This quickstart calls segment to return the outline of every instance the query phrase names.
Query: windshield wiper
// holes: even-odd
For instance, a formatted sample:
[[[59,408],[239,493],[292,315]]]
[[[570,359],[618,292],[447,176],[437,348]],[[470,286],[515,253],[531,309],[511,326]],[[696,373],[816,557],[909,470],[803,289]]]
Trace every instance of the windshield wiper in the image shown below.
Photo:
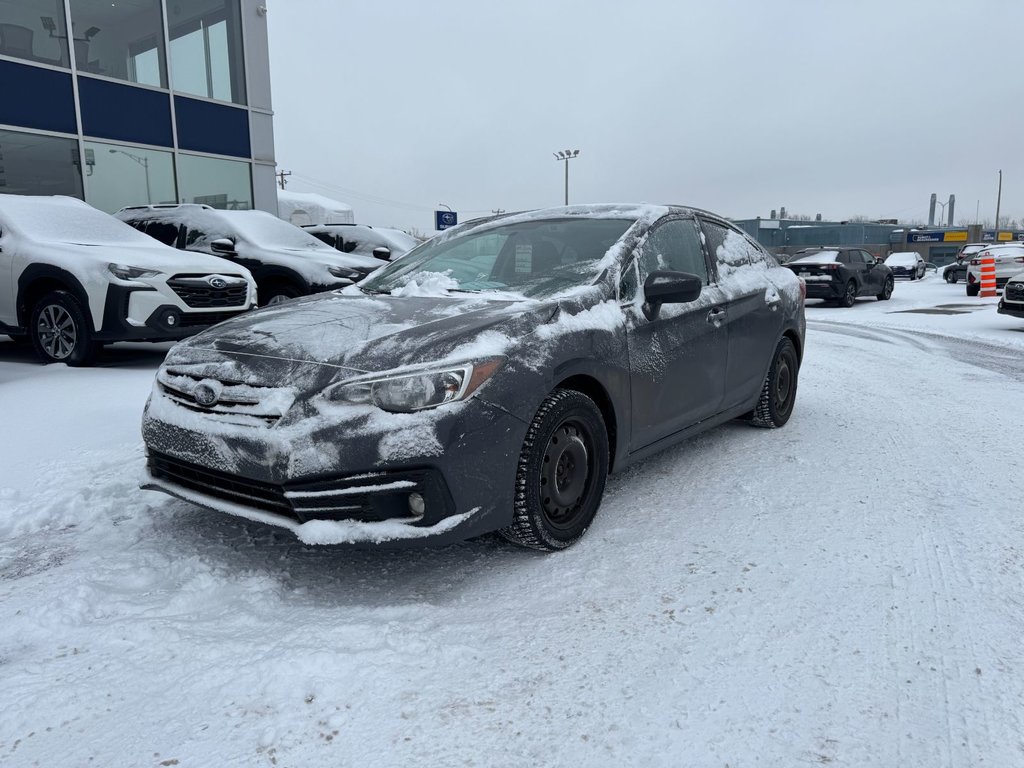
[[[381,295],[390,295],[392,291],[388,290],[380,290],[370,289],[366,287],[357,285],[357,286],[362,292],[366,294]]]

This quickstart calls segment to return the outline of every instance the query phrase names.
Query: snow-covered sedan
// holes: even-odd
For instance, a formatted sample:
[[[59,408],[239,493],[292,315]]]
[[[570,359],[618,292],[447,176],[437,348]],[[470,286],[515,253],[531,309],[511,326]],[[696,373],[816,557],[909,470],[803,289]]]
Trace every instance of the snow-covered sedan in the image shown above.
[[[599,506],[607,475],[698,432],[740,416],[761,427],[782,427],[793,412],[805,335],[803,283],[730,223],[707,212],[677,207],[605,205],[556,208],[469,223],[433,239],[354,287],[262,310],[172,348],[160,370],[142,422],[149,477],[145,486],[221,511],[290,528],[305,542],[448,542],[498,530],[514,542],[548,551],[568,547],[585,533]]]
[[[894,289],[894,278],[891,268],[877,261],[869,252],[856,248],[826,248],[803,253],[784,264],[806,283],[806,294],[808,298],[817,298],[836,302],[841,306],[848,308],[853,306],[858,296],[873,295],[879,300],[889,300]]]
[[[219,258],[199,253],[183,253],[167,247],[81,201],[70,197],[0,195],[0,331],[17,340],[30,341],[43,362],[62,362],[72,366],[89,364],[104,343],[123,341],[176,341],[255,307],[257,288],[248,270]]]
[[[916,252],[905,251],[889,253],[883,263],[891,269],[894,277],[906,277],[913,281],[924,277],[926,270],[926,264],[923,258]]]
[[[404,232],[389,228],[375,228],[368,225],[348,224],[309,224],[302,227],[305,231],[339,251],[372,257],[385,261],[394,261],[419,244],[420,241]]]
[[[981,288],[981,271],[983,259],[990,257],[994,260],[996,288],[1001,290],[1010,278],[1024,269],[1024,243],[1005,243],[1007,244],[992,245],[974,254],[970,260],[967,276],[966,295],[971,296],[977,296]]]
[[[360,280],[383,265],[382,261],[365,255],[340,253],[303,230],[266,212],[254,210],[223,210],[200,204],[162,204],[126,207],[115,214],[120,219],[166,244],[180,249],[211,254],[233,261],[247,268],[256,278],[261,305],[267,306],[300,296],[344,287]]]
[[[1024,319],[1024,272],[1021,272],[1008,279],[1004,287],[1003,295],[996,310],[1000,313],[1009,315]]]

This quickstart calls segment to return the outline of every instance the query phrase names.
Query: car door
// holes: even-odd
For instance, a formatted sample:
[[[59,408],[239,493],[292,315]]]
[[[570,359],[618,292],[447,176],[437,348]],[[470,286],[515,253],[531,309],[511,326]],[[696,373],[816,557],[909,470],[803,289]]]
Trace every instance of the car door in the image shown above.
[[[633,279],[631,289],[638,294],[626,311],[626,330],[631,382],[632,451],[652,444],[717,413],[721,405],[727,358],[727,333],[724,304],[720,291],[709,287],[709,270],[696,222],[691,216],[665,218],[653,228],[637,250],[634,268],[639,271],[638,279]],[[685,304],[665,304],[652,319],[644,311],[643,283],[651,272],[660,270],[682,271],[700,276],[707,287],[696,301]]]
[[[18,321],[15,305],[14,252],[14,239],[4,222],[0,219],[0,323],[17,327]]]
[[[717,286],[723,293],[728,342],[728,352],[722,404],[723,409],[749,401],[760,389],[776,344],[781,335],[784,318],[781,310],[782,298],[774,284],[768,278],[768,256],[741,233],[720,222],[702,218],[701,225],[717,277]]]
[[[855,258],[859,258],[863,265],[864,271],[864,279],[867,293],[874,294],[880,293],[882,289],[884,277],[884,270],[881,264],[874,259],[872,255],[861,249],[859,249],[853,252]]]

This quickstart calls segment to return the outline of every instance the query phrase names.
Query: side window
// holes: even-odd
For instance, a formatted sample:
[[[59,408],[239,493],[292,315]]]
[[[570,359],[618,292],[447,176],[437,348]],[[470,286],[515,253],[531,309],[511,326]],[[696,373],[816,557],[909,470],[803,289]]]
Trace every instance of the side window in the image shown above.
[[[764,251],[739,232],[714,222],[702,220],[701,224],[708,252],[712,255],[717,265],[720,278],[725,278],[738,269],[755,265],[763,268],[769,264],[769,260]]]
[[[639,286],[639,280],[637,272],[636,260],[631,260],[625,269],[623,270],[619,284],[619,301],[625,303],[629,303],[633,301],[637,294]]]
[[[646,278],[652,271],[667,270],[691,273],[700,276],[704,284],[708,284],[708,271],[695,222],[691,219],[672,219],[660,225],[650,233],[642,248],[639,263],[642,279]]]
[[[165,245],[176,247],[179,234],[179,225],[167,222],[153,221],[147,224],[145,230],[147,234],[156,239]]]
[[[850,258],[849,251],[840,251],[837,257],[837,261],[840,263],[850,265],[851,263]]]
[[[327,232],[309,232],[315,237],[326,244],[337,249],[336,238],[334,234]]]
[[[186,247],[192,246],[201,241],[209,239],[206,233],[195,227],[190,227],[187,234],[185,243]]]
[[[865,251],[861,250],[859,252],[863,261],[866,265],[870,266],[874,265],[875,261],[873,257]]]

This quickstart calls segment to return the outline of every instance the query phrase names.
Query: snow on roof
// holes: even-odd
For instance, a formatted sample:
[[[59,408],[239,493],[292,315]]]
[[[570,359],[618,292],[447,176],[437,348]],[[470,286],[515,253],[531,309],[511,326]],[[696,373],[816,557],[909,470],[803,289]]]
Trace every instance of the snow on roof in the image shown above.
[[[88,244],[132,244],[151,245],[154,241],[149,237],[110,215],[99,210],[76,198],[64,196],[35,196],[0,194],[0,215],[4,224],[24,237],[40,242],[79,243]]]
[[[283,190],[278,190],[278,201],[279,217],[296,225],[311,224],[354,223],[353,209],[350,205],[316,193],[308,193]]]

